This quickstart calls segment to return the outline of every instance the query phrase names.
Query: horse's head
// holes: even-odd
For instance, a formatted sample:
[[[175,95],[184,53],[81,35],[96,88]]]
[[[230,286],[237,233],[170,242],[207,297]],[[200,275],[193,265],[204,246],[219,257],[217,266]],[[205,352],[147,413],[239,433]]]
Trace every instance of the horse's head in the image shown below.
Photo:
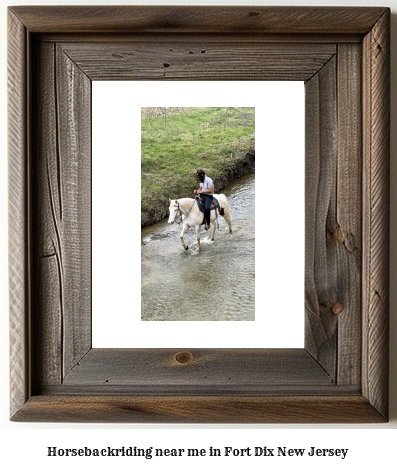
[[[176,200],[171,200],[170,198],[169,215],[168,224],[173,224],[177,215],[179,211],[179,202]]]

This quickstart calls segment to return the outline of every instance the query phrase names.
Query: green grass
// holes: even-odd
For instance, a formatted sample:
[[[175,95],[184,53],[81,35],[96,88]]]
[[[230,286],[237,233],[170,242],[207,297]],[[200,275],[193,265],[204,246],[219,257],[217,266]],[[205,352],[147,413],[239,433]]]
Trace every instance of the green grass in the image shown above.
[[[199,185],[194,175],[198,168],[203,168],[215,182],[231,170],[239,159],[244,157],[249,152],[254,152],[255,133],[255,121],[254,108],[178,108],[175,113],[172,108],[149,108],[150,112],[142,114],[147,117],[141,119],[141,211],[144,216],[158,212],[168,206],[168,198],[190,197]]]

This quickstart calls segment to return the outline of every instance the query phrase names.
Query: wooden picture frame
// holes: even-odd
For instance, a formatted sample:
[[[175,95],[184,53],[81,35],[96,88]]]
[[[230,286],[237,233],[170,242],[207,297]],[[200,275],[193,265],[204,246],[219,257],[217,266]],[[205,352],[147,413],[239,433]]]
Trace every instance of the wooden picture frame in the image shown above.
[[[50,422],[302,423],[381,422],[388,421],[388,300],[389,90],[389,8],[378,7],[139,7],[135,6],[21,7],[8,9],[9,57],[8,79],[9,95],[10,268],[11,420]],[[182,343],[173,349],[91,349],[91,229],[90,225],[91,139],[91,80],[304,80],[306,92],[306,194],[305,349],[191,349]],[[297,302],[297,313],[304,309]]]

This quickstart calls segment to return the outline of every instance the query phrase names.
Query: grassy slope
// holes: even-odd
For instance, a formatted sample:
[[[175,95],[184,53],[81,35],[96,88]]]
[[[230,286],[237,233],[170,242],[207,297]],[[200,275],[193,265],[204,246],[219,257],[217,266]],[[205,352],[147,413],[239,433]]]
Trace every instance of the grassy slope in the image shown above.
[[[165,218],[169,198],[189,197],[198,186],[195,173],[198,168],[203,168],[214,181],[216,191],[224,187],[226,183],[248,159],[253,159],[255,151],[254,118],[254,108],[191,108],[187,109],[162,109],[159,116],[149,113],[150,117],[142,120],[141,155],[141,227]]]

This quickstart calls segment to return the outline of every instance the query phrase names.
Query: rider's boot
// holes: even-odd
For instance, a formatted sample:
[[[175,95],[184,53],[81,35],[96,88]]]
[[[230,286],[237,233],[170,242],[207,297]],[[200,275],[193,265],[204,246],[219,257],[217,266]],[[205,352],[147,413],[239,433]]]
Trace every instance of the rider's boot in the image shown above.
[[[205,222],[205,229],[208,230],[210,226],[210,217],[211,219],[210,213],[210,209],[205,209],[205,218],[204,216]]]

